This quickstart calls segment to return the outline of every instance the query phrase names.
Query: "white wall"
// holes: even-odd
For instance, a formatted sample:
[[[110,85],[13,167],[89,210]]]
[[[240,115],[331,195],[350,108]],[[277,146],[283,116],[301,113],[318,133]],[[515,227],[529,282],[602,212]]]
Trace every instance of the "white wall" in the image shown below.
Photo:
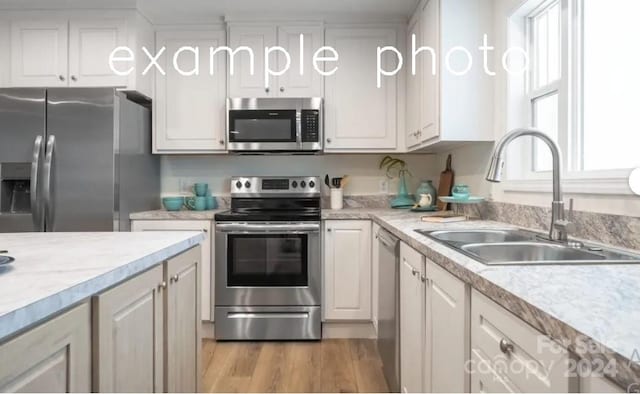
[[[534,193],[530,192],[517,192],[505,190],[505,184],[491,184],[483,180],[491,151],[486,145],[475,144],[471,146],[466,146],[453,151],[453,167],[456,172],[456,183],[468,183],[471,187],[473,193],[490,197],[495,201],[546,207],[550,207],[552,198],[551,193],[551,187],[545,192]],[[584,211],[633,216],[640,216],[640,197],[628,195],[602,195],[579,193],[573,194],[565,193],[565,199],[574,198],[574,209]],[[526,125],[516,124],[508,119],[507,96],[507,76],[505,72],[500,72],[501,67],[495,67],[497,74],[495,78],[494,117],[495,135],[497,140],[512,128]],[[494,55],[501,56],[508,47],[507,42],[507,17],[525,1],[523,0],[494,0],[494,32],[490,37],[495,47]],[[437,162],[439,167],[446,159],[447,152],[438,155]],[[493,64],[500,65],[501,59],[496,57]]]
[[[171,156],[163,156],[162,161],[162,195],[187,193],[194,182],[207,182],[215,195],[227,195],[229,191],[230,177],[236,175],[242,176],[261,175],[286,176],[295,175],[314,175],[322,177],[327,173],[332,177],[348,174],[351,179],[345,191],[347,195],[361,195],[382,194],[379,183],[385,180],[389,181],[389,192],[394,195],[397,191],[397,180],[388,180],[383,170],[378,170],[378,165],[383,155],[372,154],[366,155],[356,155],[285,156]],[[411,192],[415,191],[421,179],[431,179],[437,184],[439,173],[442,169],[436,165],[436,155],[412,154],[410,155],[392,155],[406,161],[414,176],[408,179]]]

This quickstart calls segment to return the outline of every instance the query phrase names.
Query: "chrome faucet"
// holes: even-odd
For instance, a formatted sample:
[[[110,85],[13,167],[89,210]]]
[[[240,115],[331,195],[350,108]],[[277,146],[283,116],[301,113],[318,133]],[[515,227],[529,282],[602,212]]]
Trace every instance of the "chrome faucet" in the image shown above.
[[[539,138],[548,146],[551,151],[553,164],[552,163],[553,187],[552,218],[549,233],[549,238],[554,241],[567,242],[569,233],[575,231],[575,226],[569,221],[565,219],[565,215],[564,202],[562,197],[561,182],[561,153],[557,143],[546,134],[537,129],[529,128],[520,128],[509,132],[498,141],[493,151],[489,169],[486,180],[492,182],[501,182],[502,178],[505,160],[505,152],[508,145],[517,138],[523,136],[530,136]]]

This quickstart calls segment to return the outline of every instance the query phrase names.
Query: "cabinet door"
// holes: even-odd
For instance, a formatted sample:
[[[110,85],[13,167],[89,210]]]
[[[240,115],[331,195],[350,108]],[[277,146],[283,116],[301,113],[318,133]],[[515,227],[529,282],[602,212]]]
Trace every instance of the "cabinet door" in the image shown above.
[[[202,319],[208,321],[214,321],[214,316],[212,310],[215,304],[214,300],[215,288],[213,259],[214,253],[214,244],[212,241],[212,235],[213,223],[209,221],[185,220],[151,220],[143,221],[137,220],[132,222],[132,231],[203,231],[206,235],[205,239],[201,244],[201,256],[200,260],[201,282],[201,298],[200,302]]]
[[[278,91],[277,93],[279,97],[322,97],[322,75],[315,70],[313,64],[313,57],[315,53],[324,43],[324,33],[322,27],[279,26],[278,29],[278,45],[284,48],[289,53],[291,60],[291,64],[289,70],[284,74],[278,77],[277,82]],[[278,69],[282,69],[286,63],[285,55],[280,53]],[[302,49],[300,38],[302,35]]]
[[[235,57],[235,68],[229,78],[229,97],[277,97],[276,77],[270,77],[269,86],[265,86],[265,47],[274,47],[277,43],[277,37],[276,26],[230,26],[229,31],[229,46],[233,49],[245,46],[253,51],[254,67],[252,75],[250,57],[246,51],[238,51]],[[269,69],[279,71],[277,52],[273,52],[269,59]]]
[[[201,253],[198,246],[171,259],[166,262],[166,283],[168,283],[165,318],[167,323],[166,342],[167,349],[165,362],[166,368],[166,391],[171,392],[200,392],[200,350],[201,346],[200,327],[200,272],[199,268]]]
[[[157,32],[157,48],[166,47],[166,55],[160,58],[159,63],[166,74],[155,72],[154,133],[154,153],[218,153],[226,151],[226,64],[227,52],[218,52],[210,64],[209,48],[225,45],[225,31]],[[195,75],[182,75],[174,66],[174,55],[181,47],[193,47],[199,50],[199,73]],[[183,51],[177,56],[176,63],[181,72],[193,72],[195,65],[195,55],[189,51]]]
[[[420,18],[416,18],[414,24],[410,26],[408,33],[408,41],[407,62],[405,67],[407,67],[407,76],[406,93],[407,97],[406,104],[406,143],[407,147],[415,146],[421,142],[419,135],[422,128],[421,123],[421,114],[422,108],[421,103],[422,81],[423,70],[422,65],[422,56],[428,55],[423,52],[415,57],[415,76],[412,72],[411,61],[412,38],[415,34],[416,48],[422,47],[422,24]]]
[[[357,220],[359,221],[325,221],[324,287],[324,312],[326,320],[371,320],[371,221]]]
[[[106,19],[104,20],[72,20],[69,25],[69,86],[76,87],[100,87],[107,86],[124,87],[127,83],[127,76],[117,76],[109,67],[109,56],[114,49],[127,44],[125,20],[119,19]]]
[[[396,30],[389,28],[332,28],[326,30],[326,44],[332,47],[340,54],[337,73],[325,78],[325,151],[377,151],[394,150],[397,146],[396,90],[397,81],[396,77],[382,77],[381,87],[377,89],[377,47],[396,46]],[[387,53],[383,58],[382,64],[385,70],[393,70],[396,64],[394,56]],[[336,63],[328,63],[326,68],[333,67]]]
[[[94,320],[93,324],[94,334],[94,369],[93,386],[95,392],[163,392],[163,302],[162,298],[163,266],[159,265],[93,298]]]
[[[440,32],[439,28],[440,24],[439,5],[440,0],[428,0],[422,12],[421,19],[421,27],[423,34],[422,39],[423,45],[434,49],[437,59],[434,60],[427,52],[422,54],[422,80],[421,103],[421,131],[418,136],[421,142],[425,141],[438,137],[440,133],[440,71]],[[433,73],[435,63],[435,75]]]
[[[400,358],[400,369],[401,391],[414,393],[428,391],[424,386],[424,363],[428,349],[425,348],[425,313],[426,301],[425,284],[421,281],[421,277],[424,273],[424,260],[423,256],[405,244],[401,242],[400,253]]]
[[[15,87],[63,87],[68,85],[67,79],[68,71],[68,21],[53,21],[18,21],[12,23],[11,34],[11,85]]]
[[[442,268],[427,259],[426,264],[428,283],[428,300],[430,304],[430,314],[427,319],[431,334],[431,355],[430,367],[431,387],[427,391],[436,392],[468,392],[469,388],[468,382],[469,378],[465,370],[465,363],[468,359],[470,338],[469,323],[469,294],[467,286],[461,281]]]
[[[91,350],[90,307],[86,302],[59,316],[48,321],[0,346],[0,392],[89,392],[91,388]]]

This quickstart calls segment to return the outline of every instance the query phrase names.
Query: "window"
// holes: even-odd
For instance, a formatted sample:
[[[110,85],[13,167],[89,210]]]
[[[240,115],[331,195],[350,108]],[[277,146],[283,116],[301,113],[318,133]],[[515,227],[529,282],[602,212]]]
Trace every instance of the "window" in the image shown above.
[[[627,178],[630,169],[640,166],[640,123],[634,115],[640,112],[640,52],[637,48],[637,39],[640,35],[640,23],[636,20],[640,12],[640,0],[531,0],[513,15],[511,28],[517,45],[526,46],[529,54],[530,71],[519,96],[509,98],[509,103],[520,108],[526,101],[527,109],[510,109],[520,125],[528,123],[545,132],[556,140],[562,151],[566,179],[600,179]],[[551,168],[551,156],[547,147],[541,141],[534,141],[523,146],[523,167],[516,171],[519,179],[547,179]],[[517,84],[522,81],[512,76]]]

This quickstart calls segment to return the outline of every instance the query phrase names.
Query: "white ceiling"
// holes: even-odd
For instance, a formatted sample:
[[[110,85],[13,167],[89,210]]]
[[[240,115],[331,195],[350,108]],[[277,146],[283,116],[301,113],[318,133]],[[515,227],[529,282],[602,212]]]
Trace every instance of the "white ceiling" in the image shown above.
[[[219,20],[224,17],[234,17],[255,15],[267,18],[279,17],[287,19],[299,17],[346,19],[355,18],[406,19],[414,9],[419,0],[0,0],[0,8],[21,9],[108,8],[137,8],[154,23],[177,23]]]

